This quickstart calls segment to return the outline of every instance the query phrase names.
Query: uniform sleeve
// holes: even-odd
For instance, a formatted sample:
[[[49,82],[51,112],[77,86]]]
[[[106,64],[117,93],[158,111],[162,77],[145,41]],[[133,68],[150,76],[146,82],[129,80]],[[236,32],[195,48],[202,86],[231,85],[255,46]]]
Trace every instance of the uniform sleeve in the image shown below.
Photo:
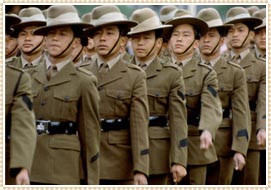
[[[85,80],[82,84],[81,89],[82,93],[78,112],[79,120],[79,135],[81,146],[81,152],[83,169],[86,180],[88,185],[95,185],[99,184],[99,173],[100,175],[99,166],[99,160],[100,140],[100,136],[99,113],[99,100],[100,102],[99,96],[96,85],[97,85],[97,81],[96,77],[92,76],[89,80]]]
[[[186,104],[185,95],[185,91],[184,82],[181,71],[180,71],[175,75],[172,83],[170,92],[169,97],[169,111],[168,115],[169,119],[169,124],[171,136],[170,154],[171,165],[174,164],[179,164],[185,167],[186,167],[187,161],[187,136],[188,130],[186,118],[187,118]]]
[[[244,70],[241,70],[241,69],[236,72],[234,80],[234,88],[232,93],[231,102],[233,121],[232,146],[231,149],[236,152],[243,153],[241,154],[246,155],[249,143],[251,131],[251,121],[249,105],[247,87],[246,76]]]
[[[16,170],[19,171],[18,168],[26,168],[30,174],[34,154],[36,145],[37,135],[35,123],[35,118],[32,106],[33,101],[31,93],[31,83],[30,76],[26,73],[22,73],[22,75],[18,85],[18,87],[13,99],[13,104],[11,110],[11,132],[10,151],[11,157],[10,164],[11,172]]]
[[[266,68],[264,63],[263,62],[263,67],[260,80],[258,94],[257,105],[256,109],[257,115],[257,124],[256,126],[257,130],[261,129],[265,129],[266,127]]]
[[[207,130],[211,133],[213,140],[214,138],[217,130],[222,120],[222,108],[220,100],[218,94],[218,83],[216,74],[214,70],[210,70],[206,76],[205,77],[203,83],[203,87],[201,97],[201,114],[200,119],[199,130]]]
[[[140,172],[146,175],[149,175],[149,152],[148,129],[148,118],[149,114],[147,94],[146,77],[144,72],[137,72],[139,73],[135,81],[133,89],[132,99],[130,111],[130,126],[131,136],[132,152],[133,160],[134,172]]]

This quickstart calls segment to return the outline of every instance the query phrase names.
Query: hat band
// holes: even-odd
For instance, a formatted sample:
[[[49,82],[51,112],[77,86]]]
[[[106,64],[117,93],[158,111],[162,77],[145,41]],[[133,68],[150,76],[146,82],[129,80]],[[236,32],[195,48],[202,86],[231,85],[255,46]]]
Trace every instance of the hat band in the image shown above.
[[[141,29],[139,30],[145,30],[151,28],[158,27],[162,26],[162,25],[158,17],[156,16],[152,16],[154,17],[151,17],[147,19],[135,26],[136,27],[131,28],[131,32]]]
[[[29,17],[20,17],[21,21],[21,23],[27,22],[31,22],[36,21],[46,22],[46,21],[43,15],[41,14],[36,14],[34,15],[33,15]]]
[[[62,24],[68,24],[77,23],[81,23],[81,21],[77,13],[71,12],[67,13],[65,13],[58,16],[59,17],[52,18],[48,17],[47,20],[47,26],[57,25]]]
[[[127,21],[123,18],[125,17],[121,14],[123,13],[116,12],[112,12],[114,13],[109,13],[105,14],[102,16],[96,19],[93,19],[92,17],[91,24],[95,26],[97,25],[101,25],[107,23],[118,21]]]
[[[215,20],[206,21],[206,22],[208,25],[208,27],[214,27],[223,25],[223,23],[221,19],[213,19]]]
[[[174,15],[177,10],[173,11],[167,14],[163,15],[160,16],[160,20],[162,21],[166,21],[171,20],[174,16]]]
[[[227,22],[238,19],[247,18],[251,18],[251,17],[248,13],[244,13],[242,14],[241,14],[230,17],[227,18],[226,21]]]

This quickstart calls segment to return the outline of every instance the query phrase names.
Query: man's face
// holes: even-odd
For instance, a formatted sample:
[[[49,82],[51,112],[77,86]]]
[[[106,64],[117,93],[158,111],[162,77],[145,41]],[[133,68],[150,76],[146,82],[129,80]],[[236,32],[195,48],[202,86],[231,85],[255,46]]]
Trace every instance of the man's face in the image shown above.
[[[188,51],[187,48],[193,43],[194,43],[195,38],[194,27],[188,24],[181,24],[183,25],[179,25],[174,28],[172,33],[171,35],[170,42],[173,52],[173,53],[180,54],[184,53],[186,51],[187,54],[191,53],[191,51],[193,51],[195,47],[195,44],[192,49],[191,47]]]
[[[237,23],[228,30],[228,34],[227,36],[229,44],[232,48],[239,48],[244,46],[249,45],[250,42],[252,37],[252,33],[246,25],[242,23]]]
[[[70,55],[72,51],[72,44],[70,44],[73,40],[74,42],[74,35],[72,30],[71,27],[67,26],[65,27],[60,27],[51,29],[48,33],[46,37],[46,47],[48,52],[52,57],[57,56],[60,54],[62,54],[62,56],[66,56],[68,54]],[[70,46],[66,52],[65,49],[69,46]],[[65,51],[63,55],[62,52],[64,51]]]
[[[266,51],[266,28],[264,27],[265,28],[261,28],[255,31],[255,35],[254,39],[255,43],[260,50],[265,51]]]
[[[18,47],[17,46],[17,39],[10,36],[11,35],[6,35],[5,38],[5,55],[8,56],[12,56],[16,54],[17,52]]]
[[[94,42],[93,38],[88,37],[88,45],[85,47],[89,50],[93,50],[95,47],[94,46]]]
[[[27,53],[30,52],[38,46],[40,45],[40,47],[38,48],[33,52],[32,53],[40,51],[42,51],[44,46],[39,44],[43,41],[43,36],[39,35],[33,35],[33,30],[39,27],[37,26],[29,26],[24,28],[19,32],[18,37],[18,47],[23,53]]]
[[[117,26],[111,25],[113,26],[108,26],[102,27],[97,30],[94,32],[94,36],[93,38],[96,52],[101,56],[107,56],[109,52],[112,56],[112,54],[118,54],[118,53],[120,49],[120,43],[118,42],[120,35],[119,30]],[[116,42],[118,44],[115,46]],[[111,49],[114,48],[113,50]],[[110,52],[111,50],[111,54]]]
[[[136,57],[143,58],[148,58],[145,56],[152,57],[155,53],[156,47],[154,47],[156,42],[155,32],[153,31],[148,31],[150,32],[145,32],[132,35],[132,37],[131,39],[133,51]]]
[[[200,38],[199,43],[199,47],[200,53],[204,54],[205,55],[209,55],[211,53],[213,54],[218,52],[220,48],[223,43],[223,38],[221,38],[221,37],[217,29],[218,28],[211,28],[205,35]]]

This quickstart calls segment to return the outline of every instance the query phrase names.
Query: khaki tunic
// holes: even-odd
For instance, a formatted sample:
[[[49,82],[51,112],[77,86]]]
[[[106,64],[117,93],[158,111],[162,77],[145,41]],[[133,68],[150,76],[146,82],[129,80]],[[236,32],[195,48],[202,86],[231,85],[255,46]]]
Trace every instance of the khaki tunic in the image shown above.
[[[22,64],[22,60],[20,55],[19,57],[17,57],[11,60],[12,61],[7,61],[6,64],[19,68],[24,69]],[[44,55],[42,55],[40,61],[40,63],[44,62],[44,59],[45,61]],[[35,67],[38,65],[34,65],[32,66],[27,66],[30,67]]]
[[[150,156],[150,175],[157,174],[166,174],[170,173],[170,169],[173,164],[179,164],[186,167],[187,159],[187,129],[188,131],[186,120],[187,115],[186,111],[186,107],[184,83],[181,70],[176,66],[170,63],[165,63],[157,58],[146,68],[148,95],[149,111],[150,116],[166,116],[168,119],[168,127],[164,126],[163,127],[155,126],[149,126]],[[133,62],[135,65],[135,61],[133,58]]]
[[[15,184],[15,178],[10,178],[16,176],[19,168],[26,168],[30,173],[35,148],[37,135],[36,131],[34,113],[32,107],[31,83],[30,76],[26,73],[20,69],[12,67],[7,65],[5,73],[5,101],[6,135],[11,135],[10,136],[10,140],[7,139],[8,137],[6,136],[6,184],[10,185]],[[10,129],[10,134],[7,133]]]
[[[75,68],[72,62],[65,65],[49,82],[46,77],[45,61],[38,66],[28,70],[32,77],[32,89],[34,97],[34,107],[36,119],[41,120],[47,120],[63,122],[76,122],[78,135],[59,134],[49,135],[44,133],[39,135],[33,163],[31,181],[34,182],[54,184],[80,184],[80,177],[79,173],[80,163],[80,159],[82,159],[84,174],[88,185],[99,184],[99,153],[100,139],[99,116],[99,97],[96,86],[97,78],[90,73],[81,69]]]
[[[218,88],[218,84],[216,72],[210,67],[204,64],[199,63],[197,57],[193,57],[183,68],[184,79],[186,94],[186,101],[188,120],[188,158],[187,165],[205,165],[216,161],[217,159],[216,151],[214,146],[210,146],[208,150],[200,150],[200,135],[202,130],[208,130],[214,138],[218,128],[221,123],[222,119],[222,110],[220,101],[217,92]],[[194,123],[189,120],[194,120],[197,118],[199,119],[199,123]]]
[[[216,135],[215,145],[218,156],[232,156],[234,152],[238,152],[246,155],[250,138],[251,130],[251,126],[249,105],[245,71],[238,65],[231,62],[226,62],[226,59],[220,58],[217,63],[213,67],[217,74],[218,84],[218,91],[222,106],[223,111],[227,109],[231,110],[230,117],[224,118],[222,122]]]
[[[133,180],[134,172],[138,171],[147,175],[149,174],[149,153],[148,130],[148,107],[147,98],[146,77],[144,72],[138,67],[128,63],[121,59],[105,74],[100,74],[98,71],[98,67],[97,60],[92,66],[91,71],[97,76],[99,85],[98,88],[101,99],[100,106],[100,119],[118,119],[129,118],[129,124],[131,125],[126,127],[130,129],[103,131],[101,134],[101,160],[100,158],[101,172],[100,179],[111,180]]]

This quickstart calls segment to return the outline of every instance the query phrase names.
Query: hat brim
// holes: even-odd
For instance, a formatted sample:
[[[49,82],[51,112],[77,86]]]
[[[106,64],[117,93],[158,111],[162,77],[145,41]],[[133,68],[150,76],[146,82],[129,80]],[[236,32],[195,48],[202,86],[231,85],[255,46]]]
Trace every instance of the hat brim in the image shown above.
[[[244,23],[249,23],[250,26],[254,28],[255,27],[260,26],[258,25],[262,24],[262,20],[258,18],[241,18],[239,19],[235,19],[227,22],[224,24],[229,24]]]
[[[16,32],[21,29],[29,26],[42,26],[46,25],[46,22],[44,21],[33,21],[29,22],[26,22],[17,24],[12,26],[12,27]]]
[[[163,31],[164,32],[166,28],[170,28],[173,26],[171,25],[163,25],[161,26],[155,27],[141,28],[138,29],[130,32],[128,32],[128,36],[129,36],[140,33],[152,31],[162,29]]]
[[[9,27],[19,23],[21,22],[21,19],[17,17],[13,16],[6,15],[5,18],[5,22],[6,26],[10,26]]]
[[[102,27],[113,25],[120,25],[128,29],[137,25],[137,23],[136,22],[128,21],[124,20],[126,21],[119,21],[113,22],[103,23],[105,24],[94,25],[94,26],[90,28],[86,28],[84,31],[84,34],[88,36],[92,36],[95,31]]]
[[[43,26],[34,30],[34,34],[37,35],[47,35],[49,31],[55,28],[70,26],[71,27],[75,27],[79,28],[83,30],[85,28],[92,27],[92,25],[91,24],[83,23],[74,23],[70,24],[62,24],[47,26]]]
[[[165,31],[163,37],[165,40],[169,40],[171,36],[171,34],[174,28],[179,25],[185,24],[189,24],[193,26],[197,31],[198,32],[199,32],[201,36],[205,35],[208,31],[208,26],[206,22],[200,19],[191,17],[180,17],[182,18],[177,18],[173,19],[166,23],[166,24],[171,25],[174,27],[165,29]]]

